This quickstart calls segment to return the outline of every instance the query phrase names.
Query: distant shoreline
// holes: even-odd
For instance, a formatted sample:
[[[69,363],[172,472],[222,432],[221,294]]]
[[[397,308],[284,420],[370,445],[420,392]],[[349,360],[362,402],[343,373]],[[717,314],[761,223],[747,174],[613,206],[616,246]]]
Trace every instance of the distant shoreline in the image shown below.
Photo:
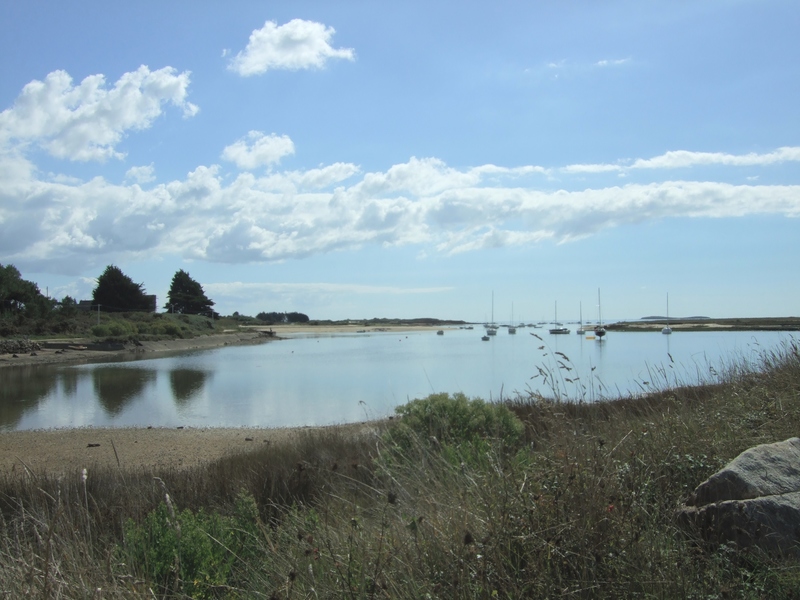
[[[729,318],[725,319],[707,318],[690,318],[686,319],[678,318],[651,318],[634,321],[623,321],[606,324],[606,330],[624,332],[624,331],[637,332],[659,331],[668,323],[673,332],[690,331],[800,331],[800,317],[763,317],[761,318]]]

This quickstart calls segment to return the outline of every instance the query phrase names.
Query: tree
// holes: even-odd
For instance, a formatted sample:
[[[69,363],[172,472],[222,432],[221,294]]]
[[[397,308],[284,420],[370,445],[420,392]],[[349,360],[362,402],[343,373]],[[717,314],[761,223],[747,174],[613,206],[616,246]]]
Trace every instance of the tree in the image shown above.
[[[213,307],[215,303],[206,296],[201,285],[196,281],[186,272],[181,269],[174,274],[168,294],[168,300],[164,307],[174,313],[187,314],[202,314],[213,315]]]
[[[117,267],[113,265],[109,265],[97,280],[97,285],[93,291],[93,303],[101,306],[102,310],[111,312],[122,311],[149,311],[153,309],[153,302],[150,297],[145,294],[142,283],[136,284]]]
[[[52,308],[52,304],[40,291],[37,284],[23,279],[18,269],[13,265],[0,265],[0,313],[23,313],[27,316],[43,316]]]

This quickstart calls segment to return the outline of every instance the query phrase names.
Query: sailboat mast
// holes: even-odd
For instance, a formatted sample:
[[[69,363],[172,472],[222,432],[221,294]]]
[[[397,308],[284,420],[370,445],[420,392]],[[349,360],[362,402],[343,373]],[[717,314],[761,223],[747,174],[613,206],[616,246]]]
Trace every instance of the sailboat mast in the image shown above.
[[[598,287],[598,309],[599,323],[602,327],[602,312],[601,305],[600,290]]]
[[[595,334],[598,341],[601,341],[606,334],[606,331],[602,324],[602,313],[600,293],[600,288],[598,288],[598,324],[595,328]]]

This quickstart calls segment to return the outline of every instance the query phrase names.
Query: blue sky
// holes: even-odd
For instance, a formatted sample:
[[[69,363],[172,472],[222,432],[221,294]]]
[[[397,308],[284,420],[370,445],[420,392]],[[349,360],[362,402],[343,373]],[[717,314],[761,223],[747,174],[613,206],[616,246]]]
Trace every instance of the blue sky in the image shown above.
[[[269,2],[201,3],[178,0],[170,2],[5,2],[0,7],[0,263],[13,265],[52,296],[87,299],[106,265],[115,264],[164,304],[173,273],[182,268],[200,282],[220,312],[301,311],[313,318],[432,317],[483,321],[494,311],[497,319],[549,320],[558,301],[560,319],[596,318],[599,287],[605,319],[635,318],[665,312],[668,292],[671,316],[784,316],[800,314],[800,220],[800,5],[790,0],[547,2]]]

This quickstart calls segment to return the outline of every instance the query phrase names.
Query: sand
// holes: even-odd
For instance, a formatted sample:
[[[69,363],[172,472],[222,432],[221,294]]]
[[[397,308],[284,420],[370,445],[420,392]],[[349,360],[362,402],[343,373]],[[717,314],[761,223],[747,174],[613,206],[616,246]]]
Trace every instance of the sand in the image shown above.
[[[99,466],[152,469],[162,467],[187,468],[203,464],[231,453],[250,450],[261,444],[286,440],[297,431],[288,429],[205,428],[201,429],[187,428],[178,429],[156,428],[80,428],[7,432],[0,434],[0,473],[9,474],[80,473],[84,467],[90,470]]]

